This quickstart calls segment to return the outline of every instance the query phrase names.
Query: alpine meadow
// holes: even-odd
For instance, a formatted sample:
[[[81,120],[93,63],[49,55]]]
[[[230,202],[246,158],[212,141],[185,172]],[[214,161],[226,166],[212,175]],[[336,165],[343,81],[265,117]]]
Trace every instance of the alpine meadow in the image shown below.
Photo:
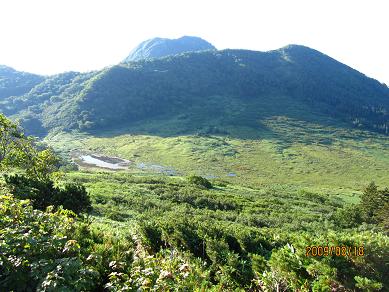
[[[315,49],[300,45],[290,45],[266,52],[237,49],[220,50],[200,37],[185,36],[177,39],[156,38],[143,41],[119,64],[88,72],[69,72],[46,76],[23,72],[0,65],[0,291],[351,291],[389,291],[389,87]]]

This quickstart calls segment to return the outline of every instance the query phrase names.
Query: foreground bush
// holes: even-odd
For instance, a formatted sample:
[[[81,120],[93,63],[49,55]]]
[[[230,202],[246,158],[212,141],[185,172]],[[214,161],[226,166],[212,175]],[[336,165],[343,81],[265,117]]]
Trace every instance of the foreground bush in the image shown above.
[[[44,291],[56,289],[89,290],[94,287],[98,274],[93,268],[85,265],[81,252],[80,244],[73,237],[76,231],[75,214],[69,211],[59,208],[55,213],[50,210],[46,212],[34,210],[27,200],[21,202],[10,195],[1,195],[0,200],[0,291],[34,291],[38,289]]]
[[[34,178],[23,175],[13,175],[11,176],[5,176],[5,180],[15,196],[20,199],[27,199],[31,200],[33,207],[41,210],[45,210],[49,206],[57,207],[61,206],[78,214],[82,212],[87,212],[91,210],[91,202],[88,194],[84,186],[77,184],[65,184],[62,188],[54,186],[54,182],[51,180],[38,180]]]
[[[184,252],[189,252],[192,256],[203,259],[209,272],[208,281],[217,285],[226,291],[238,289],[261,291],[329,291],[333,289],[341,291],[355,291],[356,287],[366,291],[380,291],[380,287],[385,287],[389,285],[388,278],[389,238],[383,234],[366,231],[351,230],[347,232],[330,230],[315,233],[303,232],[293,232],[264,230],[242,226],[233,226],[220,222],[204,221],[203,218],[192,215],[186,217],[175,210],[174,213],[164,214],[164,218],[159,218],[153,222],[149,219],[141,223],[141,232],[144,238],[144,242],[149,245],[151,250],[162,250],[167,247]],[[364,254],[358,254],[317,256],[307,255],[306,246],[324,246],[355,247],[362,248]]]
[[[28,200],[19,200],[10,195],[0,195],[0,291],[103,291],[105,285],[110,286],[110,278],[120,265],[121,271],[130,274],[133,260],[133,241],[128,238],[119,237],[106,230],[102,230],[96,227],[92,228],[88,222],[80,221],[74,212],[60,208],[54,212],[51,207],[44,211],[34,209]]]

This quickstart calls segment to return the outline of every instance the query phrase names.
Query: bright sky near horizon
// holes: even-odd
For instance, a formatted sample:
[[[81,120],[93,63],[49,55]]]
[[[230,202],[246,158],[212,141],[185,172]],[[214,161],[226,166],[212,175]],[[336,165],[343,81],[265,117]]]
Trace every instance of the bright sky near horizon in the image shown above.
[[[199,36],[215,45],[218,49],[235,48],[263,51],[280,48],[288,44],[302,44],[318,50],[382,82],[389,84],[389,43],[388,39],[389,19],[389,1],[385,0],[210,0],[136,0],[0,0],[0,64],[10,66],[18,70],[42,74],[52,74],[67,71],[86,71],[98,69],[118,63],[126,57],[133,47],[142,41],[154,37],[178,38],[184,35]]]

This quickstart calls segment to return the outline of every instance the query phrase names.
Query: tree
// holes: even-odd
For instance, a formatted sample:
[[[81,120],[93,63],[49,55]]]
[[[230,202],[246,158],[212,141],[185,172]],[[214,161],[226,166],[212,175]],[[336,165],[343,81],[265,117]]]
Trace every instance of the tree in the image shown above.
[[[17,126],[16,124],[7,119],[4,115],[0,113],[0,169],[11,163],[12,163],[12,158],[14,158],[15,152],[17,148],[18,142],[24,138],[23,134]]]
[[[34,178],[41,181],[46,181],[51,179],[53,174],[58,170],[58,159],[52,149],[47,149],[39,150],[35,145],[35,141],[30,138],[20,142],[19,155],[19,166],[26,170],[27,176]]]
[[[54,153],[51,149],[39,149],[36,140],[32,137],[25,136],[24,134],[17,124],[9,120],[2,114],[0,114],[0,170],[10,167],[18,167],[25,169],[27,176],[42,180],[49,180],[52,173],[58,169],[57,165],[58,160]]]
[[[57,210],[60,205],[65,209],[70,210],[77,214],[83,212],[87,212],[91,210],[91,202],[88,194],[84,186],[71,183],[67,183],[62,187],[55,186],[53,180],[41,180],[27,176],[14,174],[16,175],[5,175],[5,180],[12,193],[19,199],[27,199],[31,200],[32,204],[35,209],[45,210],[49,206],[54,206]]]
[[[381,217],[385,217],[384,214],[387,213],[387,210],[389,202],[389,192],[387,189],[383,190],[379,190],[375,183],[371,182],[365,189],[362,195],[360,204],[364,221],[371,223],[377,223],[381,221]]]
[[[34,208],[43,210],[52,205],[57,208],[60,206],[73,211],[77,214],[91,209],[91,204],[88,193],[82,185],[72,184],[65,184],[63,188],[56,187],[53,179],[53,175],[58,169],[58,159],[52,150],[39,147],[35,139],[24,135],[21,129],[14,123],[0,113],[0,170],[15,167],[25,170],[25,174],[9,175],[5,175],[5,181],[17,198],[22,199],[30,199]]]

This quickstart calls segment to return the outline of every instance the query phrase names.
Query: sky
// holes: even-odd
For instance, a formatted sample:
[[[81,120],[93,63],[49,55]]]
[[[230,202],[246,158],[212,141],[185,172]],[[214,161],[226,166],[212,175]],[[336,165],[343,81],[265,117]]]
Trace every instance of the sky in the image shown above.
[[[210,42],[219,49],[234,48],[262,51],[277,49],[289,44],[305,45],[318,50],[360,71],[365,74],[389,85],[389,16],[389,0],[267,0],[137,0],[0,0],[0,64],[9,66],[18,70],[47,75],[68,71],[87,71],[100,69],[118,63],[125,58],[136,45],[145,40],[155,37],[177,38],[185,35],[198,36]]]

